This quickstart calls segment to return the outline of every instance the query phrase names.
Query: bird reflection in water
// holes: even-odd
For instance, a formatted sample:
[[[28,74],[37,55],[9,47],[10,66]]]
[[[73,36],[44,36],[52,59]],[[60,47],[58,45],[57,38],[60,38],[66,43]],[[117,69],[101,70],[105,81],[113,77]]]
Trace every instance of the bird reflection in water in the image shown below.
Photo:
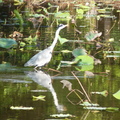
[[[63,111],[65,111],[65,107],[63,105],[59,105],[57,95],[52,85],[52,80],[49,74],[46,73],[41,70],[37,70],[39,71],[29,71],[25,72],[27,76],[31,78],[33,81],[42,86],[48,89],[51,93],[53,97],[54,101],[54,103],[58,111],[58,112]]]

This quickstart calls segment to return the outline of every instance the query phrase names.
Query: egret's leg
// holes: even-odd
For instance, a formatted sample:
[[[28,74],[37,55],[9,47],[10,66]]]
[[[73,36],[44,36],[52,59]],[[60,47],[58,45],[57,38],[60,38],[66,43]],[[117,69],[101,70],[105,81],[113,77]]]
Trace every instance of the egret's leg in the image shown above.
[[[39,66],[40,71],[41,69],[41,67]]]

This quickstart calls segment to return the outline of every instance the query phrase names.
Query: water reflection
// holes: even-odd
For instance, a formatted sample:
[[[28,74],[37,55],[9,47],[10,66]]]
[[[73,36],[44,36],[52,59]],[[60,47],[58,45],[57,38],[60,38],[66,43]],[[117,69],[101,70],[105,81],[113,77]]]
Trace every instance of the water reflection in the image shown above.
[[[64,106],[59,104],[58,101],[57,95],[52,85],[52,80],[49,74],[44,72],[40,70],[38,71],[29,71],[25,72],[28,77],[29,77],[38,84],[48,89],[51,93],[53,97],[55,106],[57,107],[55,108],[59,111],[57,112],[64,111]]]

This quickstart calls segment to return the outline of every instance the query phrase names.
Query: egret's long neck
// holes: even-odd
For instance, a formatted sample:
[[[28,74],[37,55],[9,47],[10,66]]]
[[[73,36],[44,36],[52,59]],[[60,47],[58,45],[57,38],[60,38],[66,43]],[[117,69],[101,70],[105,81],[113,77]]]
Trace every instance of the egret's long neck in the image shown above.
[[[52,50],[53,50],[57,42],[59,35],[59,33],[61,29],[59,28],[58,28],[55,34],[55,37],[51,46]]]

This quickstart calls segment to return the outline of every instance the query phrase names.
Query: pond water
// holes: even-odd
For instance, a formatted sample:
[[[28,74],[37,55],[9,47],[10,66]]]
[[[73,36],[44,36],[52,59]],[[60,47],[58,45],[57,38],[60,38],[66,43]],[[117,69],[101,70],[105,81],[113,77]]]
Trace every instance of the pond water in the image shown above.
[[[3,120],[67,120],[118,120],[120,117],[120,111],[116,108],[120,108],[120,100],[115,98],[113,95],[120,89],[120,64],[119,51],[119,41],[120,37],[119,32],[119,16],[115,16],[115,18],[102,18],[98,21],[93,17],[86,19],[76,19],[77,29],[83,33],[81,34],[76,34],[75,30],[71,23],[68,23],[69,27],[61,31],[60,36],[69,40],[68,42],[62,45],[59,43],[56,45],[51,62],[41,70],[36,71],[32,68],[25,68],[24,63],[34,55],[39,49],[43,49],[50,45],[54,37],[54,34],[56,30],[56,26],[51,27],[47,27],[41,26],[40,31],[41,35],[37,45],[33,45],[33,50],[26,49],[24,50],[4,50],[0,51],[0,109],[0,119]],[[78,47],[84,47],[88,52],[88,53],[101,60],[103,64],[91,65],[82,65],[84,66],[71,65],[59,67],[60,61],[72,61],[74,58],[71,53],[63,53],[59,51],[64,50],[68,50],[72,51]],[[104,40],[101,42],[106,46],[100,50],[97,50],[93,42],[89,41],[85,41],[85,34],[93,29],[103,33],[100,39]],[[84,100],[88,100],[89,103],[94,104],[99,104],[99,107],[92,105],[91,109],[82,106],[81,104]],[[67,82],[61,83],[62,80],[67,80],[70,86],[72,83],[72,90],[70,91],[68,86],[62,86]],[[94,76],[85,76],[85,71],[90,71],[94,73]],[[104,56],[108,53],[108,51],[112,51],[112,57],[108,57]],[[6,30],[9,29],[5,27],[6,36],[10,31]],[[35,34],[36,30],[31,31],[32,35]],[[118,51],[118,54],[113,55],[114,51]],[[104,91],[106,91],[106,94],[100,94]],[[29,36],[27,33],[23,33],[28,37]],[[105,55],[103,51],[107,51]],[[57,69],[58,67],[58,71],[53,69]],[[105,41],[112,40],[108,42]],[[66,23],[66,21],[62,23]],[[91,93],[96,92],[93,94]]]
[[[0,84],[1,88],[0,93],[1,91],[0,103],[1,107],[0,108],[0,119],[3,120],[22,120],[20,119],[26,120],[30,119],[31,120],[38,120],[58,119],[50,116],[56,114],[58,114],[62,113],[63,114],[70,114],[76,117],[69,118],[72,119],[78,120],[79,119],[94,120],[98,119],[103,120],[101,119],[110,120],[119,119],[120,113],[119,111],[94,110],[86,110],[81,106],[80,105],[80,99],[73,93],[75,92],[71,93],[67,98],[68,93],[70,93],[66,87],[62,89],[63,85],[59,82],[64,79],[69,81],[72,83],[72,87],[73,89],[77,89],[82,91],[80,86],[77,81],[72,74],[71,71],[75,71],[75,69],[73,68],[64,68],[60,70],[64,72],[58,75],[54,72],[48,71],[35,71],[32,69],[13,67],[15,68],[8,68],[7,70],[3,71],[0,72]],[[119,90],[119,83],[120,85],[119,74],[120,70],[118,65],[109,65],[105,64],[103,65],[99,65],[93,70],[95,73],[99,73],[108,69],[110,70],[110,74],[106,74],[102,73],[101,74],[97,74],[93,77],[89,78],[84,78],[84,73],[82,72],[77,73],[77,76],[81,82],[84,87],[84,88],[89,96],[92,103],[97,103],[102,107],[118,107],[119,109],[120,101],[114,98],[113,94]],[[9,108],[12,106],[16,106],[21,107],[19,106],[28,107],[32,107],[35,109],[31,110],[13,110]],[[94,92],[105,91],[103,90],[108,90],[108,94],[106,97],[102,95],[96,94],[91,94],[89,93]],[[41,100],[33,100],[32,96],[39,96],[41,95],[45,96],[45,101]],[[83,97],[81,94],[80,95]]]

